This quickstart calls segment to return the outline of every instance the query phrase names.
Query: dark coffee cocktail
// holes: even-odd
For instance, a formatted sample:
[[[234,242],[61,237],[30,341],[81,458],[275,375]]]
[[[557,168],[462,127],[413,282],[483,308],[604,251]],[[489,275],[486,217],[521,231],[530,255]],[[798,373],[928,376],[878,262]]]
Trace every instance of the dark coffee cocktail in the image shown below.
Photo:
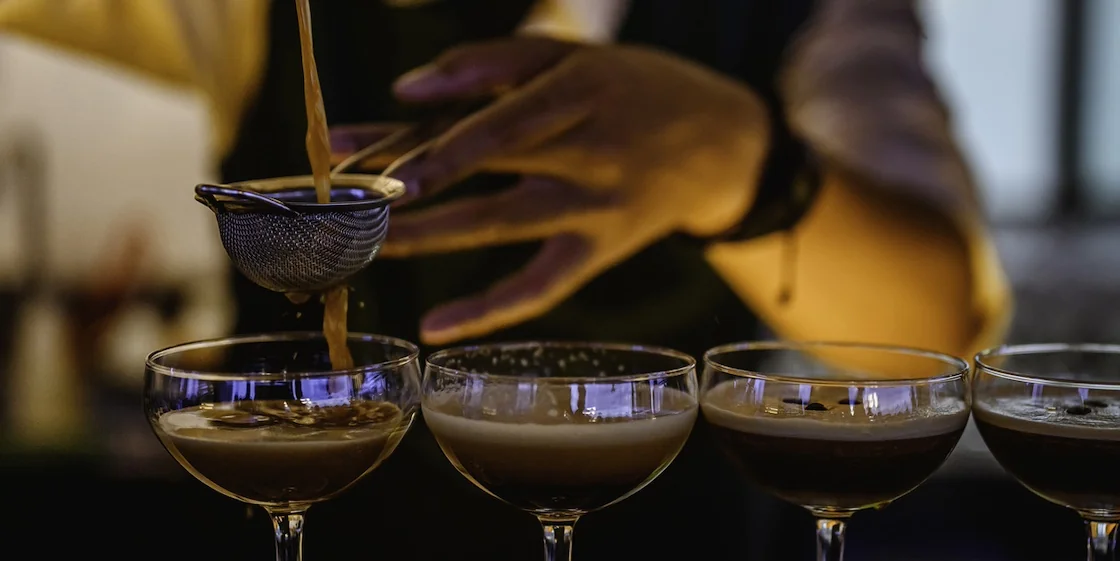
[[[762,403],[742,404],[736,400],[743,393],[728,382],[712,388],[704,399],[703,414],[720,446],[747,478],[782,499],[802,506],[839,511],[852,511],[885,505],[917,487],[941,465],[955,447],[966,425],[969,412],[964,400],[947,402],[928,412],[918,409],[909,414],[869,414],[867,400],[875,399],[875,411],[889,411],[884,402],[895,398],[900,409],[909,404],[909,389],[885,388],[861,399],[833,396],[822,390],[811,400],[795,397],[766,396]]]
[[[976,422],[988,448],[1003,467],[1030,490],[1053,502],[1083,511],[1120,511],[1120,411],[1120,402],[1107,398],[1068,399],[1060,401],[1036,399],[1030,396],[986,398],[977,402],[974,411]]]

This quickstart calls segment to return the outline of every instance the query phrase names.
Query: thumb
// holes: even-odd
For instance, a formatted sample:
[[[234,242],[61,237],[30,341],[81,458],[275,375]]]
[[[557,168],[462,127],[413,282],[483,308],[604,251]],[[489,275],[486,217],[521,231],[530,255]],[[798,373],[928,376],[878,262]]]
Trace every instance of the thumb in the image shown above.
[[[581,45],[542,38],[520,37],[465,45],[453,48],[445,52],[432,62],[402,75],[394,84],[394,94],[403,101],[421,103],[440,103],[496,95],[525,83],[557,63]]]

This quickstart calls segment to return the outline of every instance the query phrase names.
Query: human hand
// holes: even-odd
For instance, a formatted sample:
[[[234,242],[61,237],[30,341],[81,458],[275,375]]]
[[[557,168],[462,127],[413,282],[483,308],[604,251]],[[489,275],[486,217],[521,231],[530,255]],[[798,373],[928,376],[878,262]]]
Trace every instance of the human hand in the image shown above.
[[[673,231],[710,236],[733,226],[750,206],[767,147],[769,127],[763,103],[742,85],[680,58],[642,47],[586,46],[533,38],[517,38],[453,48],[429,65],[405,75],[394,87],[402,101],[420,104],[448,104],[497,95],[496,102],[457,123],[436,139],[426,155],[405,165],[393,174],[407,185],[406,203],[430,196],[477,172],[517,174],[523,178],[518,185],[502,193],[460,199],[421,210],[394,214],[383,257],[407,257],[543,239],[543,248],[523,269],[480,294],[438,306],[422,319],[421,338],[429,344],[442,344],[488,333],[544,314],[597,275]],[[360,126],[332,133],[342,152],[352,151],[367,141]]]

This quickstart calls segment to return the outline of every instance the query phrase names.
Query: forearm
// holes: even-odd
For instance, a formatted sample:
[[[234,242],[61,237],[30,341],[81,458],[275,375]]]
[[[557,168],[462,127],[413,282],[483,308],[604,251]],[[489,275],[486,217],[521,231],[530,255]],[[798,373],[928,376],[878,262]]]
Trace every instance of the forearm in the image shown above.
[[[977,219],[966,215],[951,217],[935,206],[867,184],[850,175],[828,172],[812,209],[791,234],[797,245],[792,279],[792,299],[786,304],[779,301],[784,233],[749,241],[712,245],[706,257],[736,293],[781,337],[792,339],[841,340],[910,345],[965,356],[1001,340],[1010,315],[1010,295],[1003,272]]]
[[[823,184],[811,208],[789,235],[795,240],[796,251],[792,299],[787,306],[778,302],[783,233],[752,241],[712,246],[707,257],[734,289],[782,337],[797,339],[836,339],[912,345],[967,356],[977,349],[1000,342],[1010,317],[1011,300],[1007,282],[982,223],[972,177],[951,133],[948,113],[922,63],[922,30],[912,0],[824,0],[790,51],[780,84],[790,129],[807,144],[823,167]]]

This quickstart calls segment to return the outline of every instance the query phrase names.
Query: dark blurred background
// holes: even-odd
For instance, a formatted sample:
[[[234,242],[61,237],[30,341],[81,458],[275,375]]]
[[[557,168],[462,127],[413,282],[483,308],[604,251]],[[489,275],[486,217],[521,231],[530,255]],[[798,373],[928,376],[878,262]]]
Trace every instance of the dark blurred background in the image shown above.
[[[215,175],[208,161],[206,113],[200,100],[127,74],[12,37],[0,36],[0,385],[0,495],[8,498],[2,519],[14,538],[52,524],[72,537],[67,545],[41,543],[46,559],[62,549],[94,553],[113,544],[123,558],[266,557],[271,546],[265,517],[204,488],[174,464],[150,432],[138,406],[145,354],[180,341],[226,334],[234,319],[224,260],[209,212],[191,201],[186,188]],[[999,249],[1015,288],[1017,309],[1010,341],[1120,341],[1120,35],[1120,3],[1115,0],[927,0],[922,2],[929,36],[928,61],[954,112],[958,134],[978,174]],[[850,559],[1059,560],[1084,558],[1082,531],[1077,516],[1029,495],[1001,472],[972,429],[943,470],[922,489],[884,511],[857,515],[851,529]],[[351,541],[362,555],[407,558],[410,544],[438,532],[440,521],[411,519],[415,508],[393,501],[403,491],[381,492],[395,477],[392,459],[355,494],[323,507],[323,527],[313,514],[308,554],[328,550],[327,541]],[[809,559],[812,545],[808,515],[798,524],[775,524],[774,533],[790,543],[789,559]],[[495,528],[495,536],[534,559],[539,553],[531,519],[521,528]],[[214,532],[246,536],[237,551],[206,551],[207,535]],[[327,516],[361,502],[371,518],[348,521]],[[112,535],[105,535],[104,518],[119,519]],[[594,515],[579,530],[595,535]]]

